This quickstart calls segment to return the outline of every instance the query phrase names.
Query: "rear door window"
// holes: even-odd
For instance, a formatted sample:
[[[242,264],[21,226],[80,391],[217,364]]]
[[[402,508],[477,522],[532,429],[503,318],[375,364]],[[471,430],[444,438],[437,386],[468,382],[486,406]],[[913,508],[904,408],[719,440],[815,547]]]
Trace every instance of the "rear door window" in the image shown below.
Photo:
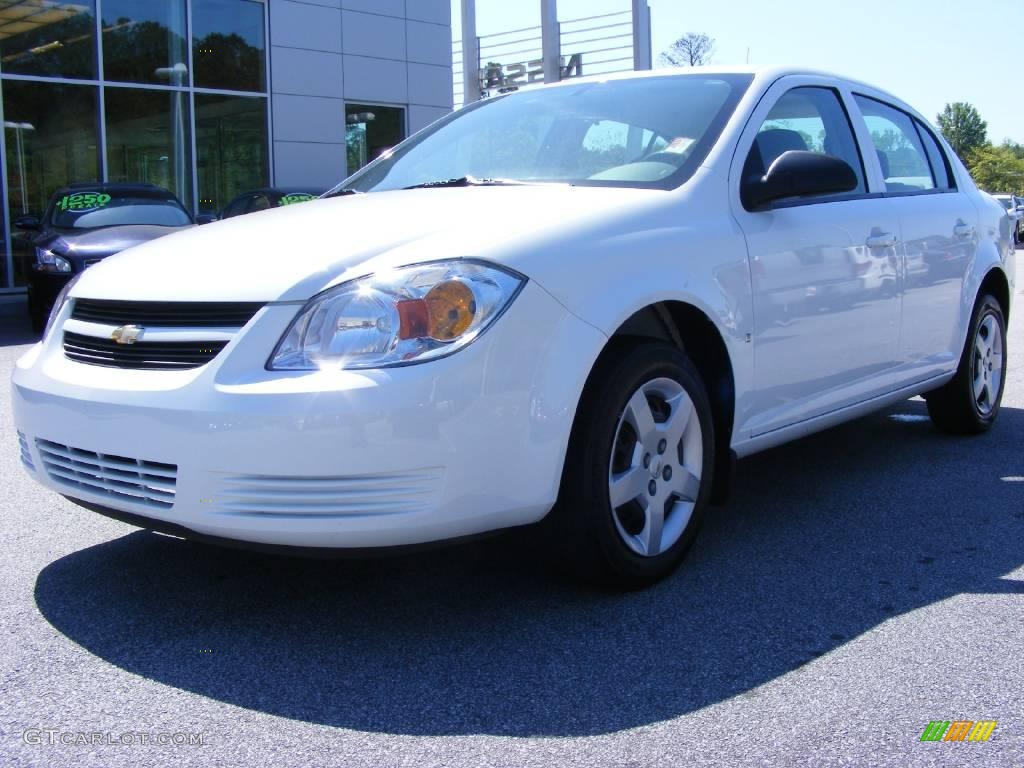
[[[911,117],[902,111],[869,97],[856,95],[855,99],[860,109],[872,140],[888,193],[912,193],[933,190],[937,187],[924,145]]]

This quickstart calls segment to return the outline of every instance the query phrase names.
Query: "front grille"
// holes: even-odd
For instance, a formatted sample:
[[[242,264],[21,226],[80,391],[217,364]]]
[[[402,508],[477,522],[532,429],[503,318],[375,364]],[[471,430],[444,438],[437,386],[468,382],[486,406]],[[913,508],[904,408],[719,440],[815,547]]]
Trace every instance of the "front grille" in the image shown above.
[[[103,260],[103,256],[98,258],[83,259],[84,269],[90,267],[98,263]]]
[[[49,478],[57,484],[143,505],[165,509],[172,507],[175,498],[177,465],[142,460],[84,450],[37,438],[36,445]]]
[[[132,324],[147,327],[191,327],[214,328],[239,328],[247,324],[263,305],[259,303],[219,302],[145,302],[87,299],[75,299],[72,310],[72,319],[118,326]]]
[[[35,472],[35,468],[32,459],[27,438],[20,430],[17,434],[19,445],[21,460],[28,470]]]
[[[63,342],[65,356],[71,360],[92,365],[127,369],[150,370],[182,370],[200,367],[211,361],[226,345],[228,341],[154,342],[140,341],[133,344],[120,344],[109,338],[89,336],[65,331]]]

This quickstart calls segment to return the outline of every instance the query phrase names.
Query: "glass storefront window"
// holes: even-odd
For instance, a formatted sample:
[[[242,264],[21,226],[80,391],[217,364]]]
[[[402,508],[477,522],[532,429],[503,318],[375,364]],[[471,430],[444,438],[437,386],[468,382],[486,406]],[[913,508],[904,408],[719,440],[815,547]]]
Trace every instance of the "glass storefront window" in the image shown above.
[[[72,182],[97,180],[99,176],[97,124],[97,87],[22,81],[4,81],[3,87],[4,133],[7,167],[8,199],[8,221],[13,221],[23,215],[41,216],[52,193],[59,187]],[[14,257],[14,285],[23,285],[21,251],[27,247],[24,234],[14,229],[11,234]]]
[[[377,106],[361,104],[346,104],[347,173],[351,175],[386,151],[398,144],[405,138],[405,110],[401,108]]]
[[[217,212],[237,195],[243,192],[267,186],[269,182],[268,161],[267,108],[265,98],[195,94],[197,160],[199,193],[199,210],[207,212]]]
[[[54,2],[48,0],[8,0],[0,5],[0,68],[4,73],[45,76],[59,76],[86,79],[95,78],[95,0],[75,0],[71,2]]]
[[[185,0],[104,0],[101,6],[102,15],[103,71],[106,80],[188,86],[188,79],[185,34]]]
[[[267,0],[0,0],[0,98],[3,104],[6,161],[1,171],[8,195],[0,212],[0,291],[24,285],[21,250],[28,249],[28,234],[14,225],[19,216],[42,215],[49,197],[57,187],[80,181],[148,182],[171,190],[189,210],[218,211],[240,193],[268,186],[271,177],[267,87]],[[93,81],[88,86],[68,80]]]
[[[187,208],[191,208],[191,141],[189,129],[190,124],[187,92],[107,87],[105,94],[108,176],[110,182],[145,182],[155,184],[176,194]]]
[[[265,91],[265,51],[264,4],[255,0],[193,0],[192,7],[194,83],[196,87],[243,91]]]

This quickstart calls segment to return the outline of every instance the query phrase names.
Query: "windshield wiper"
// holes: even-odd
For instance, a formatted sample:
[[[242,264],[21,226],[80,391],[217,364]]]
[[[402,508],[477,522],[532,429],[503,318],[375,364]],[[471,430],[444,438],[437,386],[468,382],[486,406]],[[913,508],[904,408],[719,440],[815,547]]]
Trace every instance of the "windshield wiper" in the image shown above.
[[[486,178],[482,179],[469,175],[443,180],[430,181],[405,187],[402,189],[414,189],[444,187],[464,187],[487,186],[526,185],[530,183],[512,179],[496,178]]]
[[[329,198],[341,196],[361,194],[367,194],[361,190],[350,188],[342,188],[324,194],[321,198]]]

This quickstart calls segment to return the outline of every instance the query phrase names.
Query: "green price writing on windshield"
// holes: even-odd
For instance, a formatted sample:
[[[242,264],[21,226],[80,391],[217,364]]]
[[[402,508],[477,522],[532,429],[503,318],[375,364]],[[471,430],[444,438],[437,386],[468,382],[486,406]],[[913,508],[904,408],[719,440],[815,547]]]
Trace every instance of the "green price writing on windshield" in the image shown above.
[[[93,192],[83,192],[63,196],[58,202],[56,206],[59,211],[71,211],[80,213],[102,208],[110,202],[111,196],[105,193]]]
[[[296,193],[283,196],[280,200],[280,205],[283,206],[306,202],[316,198],[316,196],[308,193]]]

